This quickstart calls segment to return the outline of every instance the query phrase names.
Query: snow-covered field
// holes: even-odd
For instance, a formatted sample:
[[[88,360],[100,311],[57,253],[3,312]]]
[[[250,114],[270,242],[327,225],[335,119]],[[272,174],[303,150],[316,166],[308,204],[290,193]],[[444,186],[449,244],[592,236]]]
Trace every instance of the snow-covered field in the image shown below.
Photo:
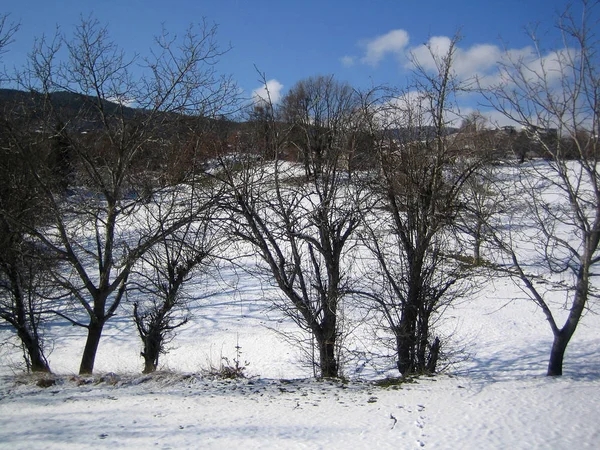
[[[76,377],[85,336],[83,330],[56,319],[46,331],[55,384],[39,388],[35,378],[18,374],[23,370],[18,349],[6,343],[10,330],[0,329],[0,449],[157,448],[335,448],[560,449],[600,448],[600,423],[598,416],[600,401],[600,319],[597,305],[592,302],[567,350],[563,377],[549,378],[545,376],[552,334],[543,314],[509,279],[483,278],[477,294],[447,310],[436,331],[449,338],[446,350],[453,353],[453,362],[439,376],[420,378],[400,385],[380,386],[373,382],[395,374],[392,360],[347,359],[343,371],[348,381],[314,380],[304,353],[281,337],[298,331],[296,326],[271,307],[274,290],[245,271],[224,266],[219,280],[204,281],[194,288],[197,295],[214,292],[212,296],[194,303],[191,320],[182,328],[161,360],[161,371],[151,376],[139,374],[142,368],[141,345],[127,307],[107,323],[96,361],[94,377]],[[207,370],[221,366],[225,357],[230,365],[239,360],[249,378],[224,381],[207,375]],[[372,345],[364,329],[348,327],[355,332],[345,342],[350,350]],[[553,303],[559,310],[564,298],[557,297]]]
[[[63,335],[55,340],[50,360],[54,371],[62,375],[55,386],[37,387],[30,378],[13,376],[17,355],[3,348],[0,387],[0,448],[319,448],[599,448],[600,426],[596,416],[600,402],[599,317],[588,311],[568,351],[563,378],[544,377],[551,334],[541,312],[524,299],[508,280],[490,281],[477,297],[449,311],[444,327],[454,331],[452,341],[469,359],[452,365],[441,375],[398,386],[380,387],[349,372],[350,381],[314,381],[298,352],[271,329],[295,329],[267,308],[267,293],[248,275],[231,276],[237,283],[194,310],[194,320],[179,334],[163,361],[164,370],[150,377],[139,374],[142,365],[139,344],[127,317],[116,317],[109,325],[98,355],[96,377],[84,379],[75,377],[83,336],[77,328],[69,328],[71,336],[64,336],[65,324],[56,324]],[[201,375],[210,366],[218,366],[221,357],[235,358],[235,345],[240,344],[242,363],[248,362],[248,380],[220,380]],[[370,378],[384,375],[371,372]]]
[[[565,378],[557,380],[535,377],[498,381],[466,376],[443,376],[404,386],[400,389],[380,388],[363,383],[259,380],[235,382],[205,380],[192,376],[159,375],[148,381],[141,377],[129,379],[114,387],[107,384],[77,386],[73,381],[47,389],[4,386],[0,414],[2,448],[273,448],[424,448],[475,449],[503,448],[520,449],[543,448],[552,449],[597,448],[600,437],[597,421],[598,380]]]

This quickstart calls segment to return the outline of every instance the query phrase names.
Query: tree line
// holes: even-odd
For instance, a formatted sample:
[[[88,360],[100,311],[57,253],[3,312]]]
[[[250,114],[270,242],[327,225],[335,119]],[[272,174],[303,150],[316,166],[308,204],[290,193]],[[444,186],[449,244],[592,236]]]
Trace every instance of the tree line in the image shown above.
[[[236,258],[232,244],[250,248],[257,258],[252,273],[274,284],[280,293],[273,301],[302,331],[301,345],[311,353],[316,376],[340,377],[345,304],[352,302],[390,341],[400,375],[435,373],[447,344],[434,325],[455,301],[474,295],[482,277],[510,276],[544,312],[554,336],[547,375],[562,375],[564,352],[584,312],[597,294],[592,278],[600,240],[600,178],[597,172],[600,88],[593,23],[596,3],[584,1],[585,19],[577,23],[568,9],[558,23],[566,48],[556,50],[552,65],[533,68],[523,59],[498,63],[503,83],[476,89],[488,104],[523,128],[492,129],[479,112],[460,118],[460,95],[473,87],[473,80],[460,80],[453,69],[460,39],[457,35],[443,54],[430,47],[433,69],[413,60],[412,80],[403,88],[379,87],[361,90],[330,76],[315,76],[297,82],[277,104],[267,96],[245,106],[232,79],[217,72],[218,60],[227,51],[216,44],[217,28],[205,22],[177,37],[163,29],[146,59],[129,58],[95,19],[83,19],[71,35],[38,38],[25,67],[3,77],[19,89],[3,92],[0,140],[0,319],[13,329],[22,346],[28,370],[50,372],[44,344],[44,326],[55,315],[87,331],[79,373],[91,374],[104,328],[132,297],[132,321],[141,339],[144,372],[155,371],[167,343],[186,322],[186,284]],[[7,49],[19,27],[0,17],[0,54]],[[564,294],[567,320],[560,324],[553,296],[557,290]],[[525,243],[533,244],[533,251],[524,251]]]

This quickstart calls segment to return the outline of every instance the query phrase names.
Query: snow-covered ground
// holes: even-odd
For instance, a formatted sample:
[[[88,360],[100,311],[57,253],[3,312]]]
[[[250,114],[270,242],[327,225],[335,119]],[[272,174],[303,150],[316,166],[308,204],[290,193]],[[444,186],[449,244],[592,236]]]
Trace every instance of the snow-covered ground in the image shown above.
[[[599,317],[588,312],[568,350],[563,378],[544,377],[551,334],[541,312],[524,299],[508,280],[489,281],[477,297],[450,310],[444,327],[453,331],[452,342],[468,359],[450,366],[444,374],[397,386],[382,387],[348,373],[352,381],[313,381],[299,351],[282,340],[274,330],[295,329],[267,308],[267,292],[248,275],[230,276],[236,283],[194,310],[194,320],[182,330],[164,359],[164,370],[150,377],[139,374],[142,364],[139,344],[127,317],[116,317],[109,325],[97,358],[97,376],[83,379],[75,376],[83,338],[79,329],[60,325],[62,337],[56,339],[50,359],[54,372],[61,374],[54,386],[39,388],[31,378],[15,376],[9,371],[17,363],[16,354],[2,350],[3,375],[0,379],[0,448],[20,449],[41,448],[418,448],[599,448],[600,426],[596,416],[600,402]],[[201,375],[209,366],[218,366],[222,355],[234,359],[238,343],[250,378],[241,380],[220,380]]]
[[[150,380],[140,377],[123,381],[114,387],[107,383],[77,386],[73,381],[44,389],[29,386],[3,387],[0,408],[1,448],[53,448],[340,448],[420,448],[479,449],[502,448],[520,449],[543,448],[552,449],[597,448],[600,438],[597,421],[598,381],[593,379],[549,379],[540,377],[495,381],[466,376],[440,376],[396,389],[375,387],[364,383],[298,381],[286,382],[272,380],[212,381],[191,376],[157,375]]]
[[[281,337],[298,331],[296,326],[271,307],[274,290],[245,271],[224,266],[219,280],[204,281],[194,288],[198,296],[214,291],[214,295],[194,303],[191,320],[180,331],[161,360],[161,371],[151,376],[141,375],[140,342],[126,307],[107,323],[96,361],[94,377],[76,377],[85,335],[83,330],[56,319],[46,331],[55,384],[40,388],[33,377],[18,375],[22,369],[20,351],[6,343],[11,331],[0,327],[0,449],[158,448],[337,448],[558,449],[600,448],[600,423],[598,416],[600,401],[600,318],[597,305],[592,302],[567,350],[563,378],[545,377],[552,335],[543,313],[508,279],[482,277],[478,293],[448,309],[437,330],[445,339],[453,363],[436,377],[423,377],[403,385],[379,386],[374,381],[395,374],[392,360],[346,358],[343,372],[348,381],[314,381],[305,353]],[[236,360],[245,367],[246,379],[222,380],[205,374],[223,363],[225,357],[230,365]],[[365,328],[348,327],[353,333],[345,342],[349,351],[373,345]],[[564,299],[557,296],[552,303],[559,317]],[[347,310],[348,318],[357,311]]]

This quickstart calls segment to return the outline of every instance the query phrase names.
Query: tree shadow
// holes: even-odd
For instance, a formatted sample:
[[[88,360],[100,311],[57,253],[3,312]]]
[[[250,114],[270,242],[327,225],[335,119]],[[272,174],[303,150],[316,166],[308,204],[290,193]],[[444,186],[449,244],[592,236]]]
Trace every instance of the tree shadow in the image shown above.
[[[545,376],[551,347],[551,340],[540,340],[526,347],[516,348],[504,348],[500,351],[473,356],[454,371],[454,375],[465,376],[476,380],[497,381],[502,381],[532,377]],[[563,367],[563,376],[579,380],[600,380],[600,341],[594,340],[572,341],[566,352]]]

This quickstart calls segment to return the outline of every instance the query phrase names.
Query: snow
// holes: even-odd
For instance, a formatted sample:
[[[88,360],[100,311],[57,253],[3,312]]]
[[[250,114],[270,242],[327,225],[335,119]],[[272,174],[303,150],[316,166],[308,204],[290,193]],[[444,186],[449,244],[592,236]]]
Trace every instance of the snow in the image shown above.
[[[600,443],[600,428],[596,415],[600,397],[600,341],[597,337],[598,317],[588,312],[568,350],[563,378],[547,378],[544,374],[552,335],[540,311],[523,298],[509,280],[489,281],[478,297],[449,311],[445,326],[455,330],[452,340],[469,358],[448,368],[443,375],[418,378],[415,382],[383,387],[368,381],[354,378],[347,382],[311,379],[307,368],[300,363],[300,353],[267,327],[294,327],[267,310],[266,289],[253,282],[250,275],[238,276],[235,290],[226,291],[195,311],[191,322],[174,341],[172,351],[164,357],[164,369],[153,376],[140,375],[139,345],[123,317],[118,317],[110,324],[99,351],[97,376],[85,378],[75,376],[83,335],[79,333],[57,341],[50,362],[58,376],[56,385],[45,388],[36,386],[33,378],[13,375],[6,369],[7,351],[2,352],[4,373],[0,380],[0,448],[20,449],[111,448],[442,448],[596,448]],[[221,356],[236,358],[235,347],[239,343],[249,379],[223,380],[205,375],[207,367],[218,365]],[[101,376],[110,371],[120,374]]]
[[[3,387],[0,411],[1,447],[14,449],[39,447],[51,449],[81,448],[393,448],[595,448],[600,436],[595,415],[598,396],[598,381],[585,379],[533,377],[526,379],[491,382],[479,378],[439,376],[395,389],[378,387],[365,383],[260,380],[214,381],[194,376],[176,376],[172,374],[158,374],[149,379],[142,377],[123,380],[116,386],[105,383],[77,386],[73,380],[46,389],[29,386]]]
[[[0,346],[0,449],[205,448],[319,448],[338,449],[359,448],[514,449],[549,448],[600,448],[600,425],[597,414],[600,397],[600,318],[591,304],[567,350],[563,377],[551,378],[545,376],[552,335],[543,313],[509,279],[483,279],[478,294],[449,309],[439,327],[454,355],[454,362],[436,377],[423,377],[399,385],[379,386],[373,381],[394,374],[390,362],[349,360],[343,369],[348,381],[314,380],[303,352],[282,338],[282,333],[297,333],[297,327],[272,308],[273,288],[243,270],[224,267],[219,280],[204,281],[196,287],[198,293],[215,292],[194,305],[190,322],[181,328],[161,361],[161,370],[153,375],[141,375],[140,343],[126,307],[108,322],[96,359],[96,376],[80,378],[76,374],[85,336],[83,330],[56,319],[45,333],[53,349],[49,357],[56,384],[46,387],[36,386],[36,377],[20,375],[20,350],[7,344]],[[208,375],[209,368],[218,368],[225,356],[231,364],[236,358],[245,369],[247,379],[223,380]],[[348,339],[347,347],[356,348],[365,335]],[[0,342],[6,342],[11,331],[0,327]]]

